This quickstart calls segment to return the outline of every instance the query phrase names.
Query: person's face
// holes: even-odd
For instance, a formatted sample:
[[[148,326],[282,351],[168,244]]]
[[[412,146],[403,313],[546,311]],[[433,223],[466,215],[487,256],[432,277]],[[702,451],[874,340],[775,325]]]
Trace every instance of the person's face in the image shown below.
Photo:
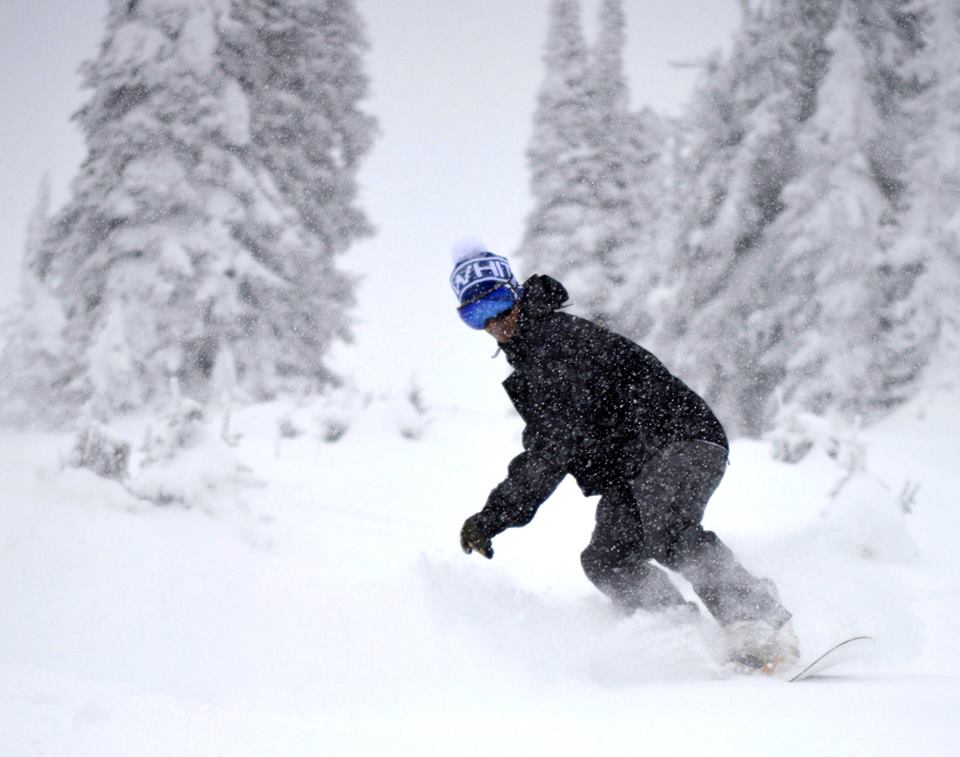
[[[496,318],[489,320],[484,327],[484,331],[494,337],[498,343],[502,344],[507,342],[511,339],[515,332],[518,324],[520,308],[515,306],[510,310]]]

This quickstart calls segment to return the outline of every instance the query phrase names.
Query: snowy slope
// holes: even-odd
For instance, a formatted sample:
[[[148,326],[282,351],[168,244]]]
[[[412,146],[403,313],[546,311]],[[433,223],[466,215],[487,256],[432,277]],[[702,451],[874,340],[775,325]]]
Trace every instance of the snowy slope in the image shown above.
[[[952,754],[960,687],[960,560],[954,547],[958,403],[955,397],[926,397],[862,436],[868,467],[829,498],[844,472],[817,450],[797,466],[774,463],[763,443],[737,442],[730,471],[708,511],[708,520],[754,572],[774,577],[795,618],[805,655],[855,632],[877,637],[874,654],[836,671],[835,677],[794,685],[726,674],[716,625],[654,616],[616,617],[580,573],[578,555],[590,536],[593,506],[567,481],[530,526],[499,536],[493,562],[460,553],[456,537],[463,518],[479,507],[518,444],[519,423],[501,413],[439,407],[412,432],[405,402],[377,399],[352,413],[347,434],[333,444],[320,440],[330,416],[321,404],[267,405],[234,412],[230,430],[243,435],[229,453],[247,468],[242,479],[199,478],[218,438],[221,418],[210,417],[211,440],[192,450],[170,474],[198,503],[192,508],[146,505],[117,483],[66,466],[71,436],[0,436],[0,607],[0,754],[106,755],[153,754],[631,754],[672,749],[674,754]],[[921,483],[910,516],[902,513],[896,497],[906,480]],[[132,420],[110,430],[138,446],[144,431]],[[304,433],[281,435],[279,420]]]

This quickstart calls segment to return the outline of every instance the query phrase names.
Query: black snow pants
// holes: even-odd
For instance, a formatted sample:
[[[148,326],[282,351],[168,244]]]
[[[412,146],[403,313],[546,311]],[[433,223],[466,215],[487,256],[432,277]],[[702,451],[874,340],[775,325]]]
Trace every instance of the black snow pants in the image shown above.
[[[765,620],[780,628],[791,615],[771,594],[766,584],[743,569],[727,546],[712,532],[704,530],[701,524],[706,504],[724,476],[728,454],[722,446],[702,441],[675,442],[646,463],[634,480],[605,492],[598,505],[595,531],[581,559],[586,576],[619,606],[628,612],[640,609],[655,611],[686,603],[665,572],[653,564],[654,560],[684,577],[713,616],[724,626],[739,620]]]

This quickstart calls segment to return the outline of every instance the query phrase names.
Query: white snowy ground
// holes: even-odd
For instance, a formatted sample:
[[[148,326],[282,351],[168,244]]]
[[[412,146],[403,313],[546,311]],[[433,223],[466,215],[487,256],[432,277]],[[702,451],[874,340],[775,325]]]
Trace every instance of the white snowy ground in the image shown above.
[[[209,440],[158,473],[196,498],[194,508],[146,505],[118,484],[63,465],[74,440],[68,436],[0,436],[0,755],[291,755],[404,754],[955,755],[960,704],[960,553],[957,548],[960,402],[948,397],[917,402],[863,435],[869,474],[859,474],[831,501],[827,495],[843,474],[822,451],[793,467],[773,462],[763,443],[736,443],[728,476],[708,510],[708,520],[751,570],[776,579],[808,655],[853,633],[876,637],[875,652],[821,679],[797,684],[725,674],[717,630],[711,620],[691,625],[652,616],[618,619],[581,575],[577,556],[590,535],[593,505],[568,480],[530,526],[499,536],[493,562],[460,553],[457,536],[462,519],[480,506],[518,445],[518,423],[501,416],[434,407],[426,425],[399,402],[379,401],[355,413],[350,431],[336,444],[320,441],[328,412],[318,405],[265,405],[234,413],[230,429],[243,435],[234,449]],[[912,515],[902,515],[896,497],[907,480],[920,483]],[[131,421],[110,431],[138,444],[144,430]],[[285,417],[305,433],[295,438],[280,437],[278,418]],[[132,485],[149,488],[151,479],[134,468]],[[233,455],[252,470],[233,477]],[[423,434],[417,441],[401,437],[399,426]],[[209,470],[209,488],[197,478]]]

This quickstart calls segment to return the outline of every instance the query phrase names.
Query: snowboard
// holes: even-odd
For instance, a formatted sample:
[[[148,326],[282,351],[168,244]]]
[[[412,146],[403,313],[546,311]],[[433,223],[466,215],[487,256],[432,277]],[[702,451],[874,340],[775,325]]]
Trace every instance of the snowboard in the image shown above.
[[[828,669],[840,664],[865,651],[868,642],[873,642],[873,637],[863,635],[852,637],[838,643],[829,648],[800,670],[785,680],[789,682],[799,682],[817,675]]]

